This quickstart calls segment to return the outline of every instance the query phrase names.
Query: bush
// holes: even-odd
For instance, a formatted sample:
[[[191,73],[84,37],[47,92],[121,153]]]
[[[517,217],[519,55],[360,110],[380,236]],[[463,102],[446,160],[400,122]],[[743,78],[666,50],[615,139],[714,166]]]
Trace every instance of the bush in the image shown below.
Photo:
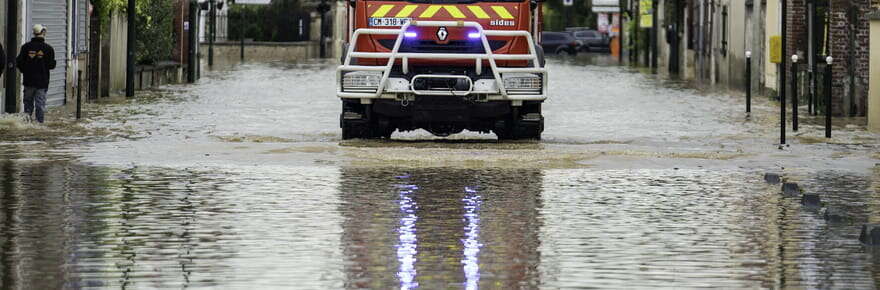
[[[164,0],[138,0],[137,6],[138,10],[136,16],[136,60],[138,64],[154,64],[160,61],[172,59],[171,58],[175,40],[173,28],[174,6],[174,1]]]
[[[228,15],[228,39],[233,40],[239,40],[243,29],[245,34],[244,38],[254,39],[256,41],[281,42],[309,40],[310,17],[307,12],[302,9],[300,0],[273,0],[270,5],[233,5]],[[304,25],[303,30],[304,35],[300,36],[299,31],[299,23],[301,19]],[[245,24],[241,25],[243,15]]]

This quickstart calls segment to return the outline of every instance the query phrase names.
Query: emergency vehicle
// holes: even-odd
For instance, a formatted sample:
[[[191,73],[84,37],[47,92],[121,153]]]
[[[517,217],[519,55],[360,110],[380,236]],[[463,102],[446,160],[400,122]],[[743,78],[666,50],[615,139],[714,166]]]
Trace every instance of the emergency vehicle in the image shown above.
[[[348,23],[347,40],[337,75],[337,95],[342,101],[341,127],[343,139],[360,139],[389,138],[393,132],[423,129],[437,136],[448,136],[466,130],[485,133],[495,133],[501,140],[540,139],[545,123],[540,109],[547,96],[547,71],[544,67],[543,49],[538,45],[542,24],[541,3],[537,0],[351,0],[347,3]]]

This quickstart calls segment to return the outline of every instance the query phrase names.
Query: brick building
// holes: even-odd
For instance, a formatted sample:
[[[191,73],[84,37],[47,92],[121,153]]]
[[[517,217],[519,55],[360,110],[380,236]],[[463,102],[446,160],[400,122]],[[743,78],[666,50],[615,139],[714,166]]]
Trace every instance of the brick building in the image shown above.
[[[835,58],[833,75],[832,98],[834,105],[834,114],[842,116],[862,116],[866,115],[869,78],[869,21],[866,16],[880,0],[788,0],[788,10],[786,14],[787,26],[787,50],[784,55],[789,56],[797,53],[806,64],[809,48],[809,30],[808,21],[809,5],[815,1],[817,7],[816,28],[816,39],[819,64],[824,63],[824,56],[830,55]]]

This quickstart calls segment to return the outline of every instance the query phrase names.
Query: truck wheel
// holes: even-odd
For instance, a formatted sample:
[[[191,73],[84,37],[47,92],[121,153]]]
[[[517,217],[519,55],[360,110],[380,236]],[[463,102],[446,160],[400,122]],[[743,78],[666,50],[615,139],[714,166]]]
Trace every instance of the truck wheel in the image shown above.
[[[544,129],[544,120],[541,114],[541,110],[540,103],[522,107],[522,114],[520,108],[514,108],[509,116],[504,120],[500,120],[496,122],[494,132],[499,140],[541,140],[541,135]]]
[[[366,110],[371,110],[371,107],[361,105],[357,103],[351,103],[343,102],[343,112],[341,118],[340,124],[342,131],[342,140],[359,139],[378,139],[382,138],[389,139],[396,129],[391,123],[389,119],[381,116],[377,117],[367,113]]]

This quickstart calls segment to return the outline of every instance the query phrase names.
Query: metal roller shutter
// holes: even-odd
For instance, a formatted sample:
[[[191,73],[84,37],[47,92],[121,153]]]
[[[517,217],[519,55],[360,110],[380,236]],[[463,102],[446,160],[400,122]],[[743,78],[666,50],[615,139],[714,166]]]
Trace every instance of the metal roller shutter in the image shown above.
[[[50,76],[50,82],[47,94],[47,106],[59,106],[64,104],[66,89],[67,63],[68,8],[66,0],[28,0],[28,24],[27,29],[29,35],[34,24],[41,24],[47,27],[48,32],[46,42],[54,48],[57,65],[56,69],[52,70]]]

